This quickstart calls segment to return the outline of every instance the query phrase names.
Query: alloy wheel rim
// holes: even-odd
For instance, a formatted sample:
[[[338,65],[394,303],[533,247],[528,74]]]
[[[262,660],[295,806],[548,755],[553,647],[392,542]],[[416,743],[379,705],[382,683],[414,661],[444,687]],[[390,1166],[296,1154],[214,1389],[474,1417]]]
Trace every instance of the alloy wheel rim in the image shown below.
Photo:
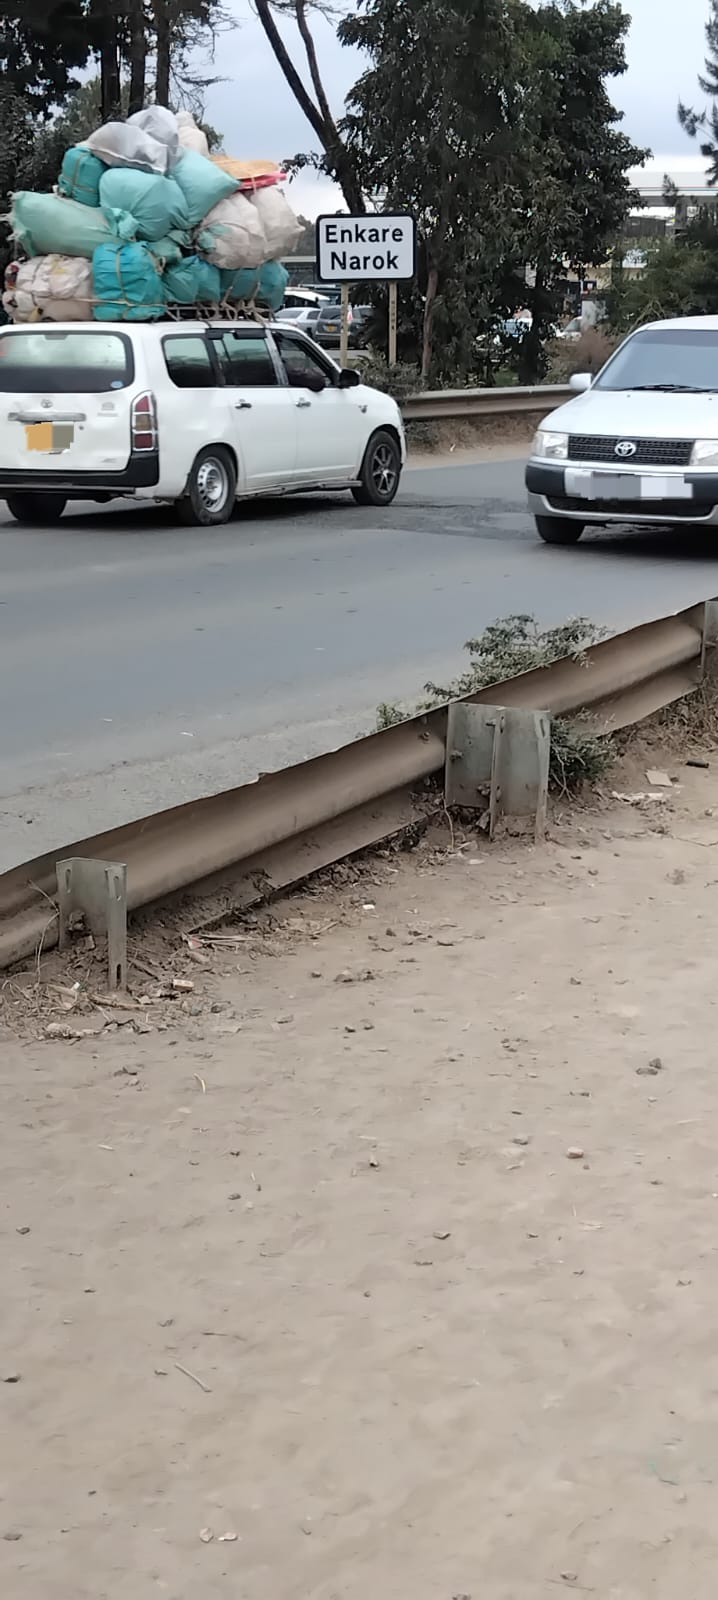
[[[376,490],[382,497],[386,497],[393,491],[396,480],[396,470],[394,454],[389,444],[377,446],[373,456],[371,471],[372,480]]]

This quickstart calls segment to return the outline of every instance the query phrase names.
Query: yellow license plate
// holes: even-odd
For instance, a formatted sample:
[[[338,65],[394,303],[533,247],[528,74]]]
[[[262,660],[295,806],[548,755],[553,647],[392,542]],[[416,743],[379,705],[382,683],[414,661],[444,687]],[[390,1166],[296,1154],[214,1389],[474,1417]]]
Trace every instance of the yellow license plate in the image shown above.
[[[50,422],[26,425],[26,437],[28,450],[42,452],[53,450],[53,424]]]
[[[32,452],[49,453],[60,452],[69,448],[74,440],[74,425],[65,423],[54,423],[46,422],[28,424],[25,429],[27,446],[28,450]]]

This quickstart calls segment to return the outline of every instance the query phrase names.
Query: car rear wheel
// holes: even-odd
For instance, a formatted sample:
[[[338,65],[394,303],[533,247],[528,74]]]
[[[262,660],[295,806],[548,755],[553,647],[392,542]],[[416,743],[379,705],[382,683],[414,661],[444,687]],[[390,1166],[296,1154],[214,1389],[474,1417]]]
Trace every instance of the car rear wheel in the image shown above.
[[[389,506],[398,492],[401,474],[401,453],[396,438],[389,431],[381,431],[374,434],[368,444],[361,467],[359,484],[353,488],[352,493],[358,505]]]
[[[578,542],[584,530],[584,525],[577,521],[566,519],[538,516],[535,520],[538,534],[544,542],[557,545],[570,545]]]
[[[60,521],[67,504],[67,497],[58,494],[27,491],[8,496],[6,501],[10,514],[18,522],[50,527]]]
[[[237,475],[233,460],[228,450],[219,445],[206,448],[199,453],[191,469],[185,494],[177,503],[177,510],[181,521],[187,526],[216,526],[226,523],[232,514],[236,499]]]

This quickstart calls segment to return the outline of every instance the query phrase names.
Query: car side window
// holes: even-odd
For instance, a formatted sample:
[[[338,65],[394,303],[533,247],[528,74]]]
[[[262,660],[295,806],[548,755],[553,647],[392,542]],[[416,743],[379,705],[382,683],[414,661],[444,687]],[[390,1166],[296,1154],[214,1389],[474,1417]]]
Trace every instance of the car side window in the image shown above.
[[[213,341],[225,384],[232,387],[277,387],[279,381],[273,358],[263,333],[236,333],[229,330]]]
[[[162,342],[165,362],[168,375],[174,386],[182,389],[215,387],[217,381],[209,347],[203,335],[184,335],[166,337]]]
[[[333,369],[301,339],[290,333],[275,329],[274,334],[290,384],[295,386],[307,378],[321,378],[329,385],[333,379]]]

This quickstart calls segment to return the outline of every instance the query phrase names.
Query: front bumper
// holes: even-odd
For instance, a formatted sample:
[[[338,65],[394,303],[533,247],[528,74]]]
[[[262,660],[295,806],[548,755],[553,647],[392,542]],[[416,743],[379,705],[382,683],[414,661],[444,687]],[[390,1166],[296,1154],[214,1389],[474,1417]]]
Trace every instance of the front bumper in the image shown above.
[[[649,468],[631,471],[621,465],[620,476],[627,482],[628,492],[625,498],[615,499],[586,498],[567,492],[566,475],[574,469],[585,467],[583,463],[546,462],[532,459],[527,465],[525,478],[530,508],[535,514],[579,520],[587,525],[617,523],[672,524],[680,523],[718,525],[718,473],[688,469],[656,472]],[[641,493],[641,479],[660,476],[662,492],[659,498],[644,498]],[[618,471],[609,464],[595,466],[596,473]],[[680,492],[671,498],[670,489],[671,479]],[[630,482],[633,478],[636,486],[635,496],[630,493]],[[684,498],[686,485],[690,490],[690,498]]]

